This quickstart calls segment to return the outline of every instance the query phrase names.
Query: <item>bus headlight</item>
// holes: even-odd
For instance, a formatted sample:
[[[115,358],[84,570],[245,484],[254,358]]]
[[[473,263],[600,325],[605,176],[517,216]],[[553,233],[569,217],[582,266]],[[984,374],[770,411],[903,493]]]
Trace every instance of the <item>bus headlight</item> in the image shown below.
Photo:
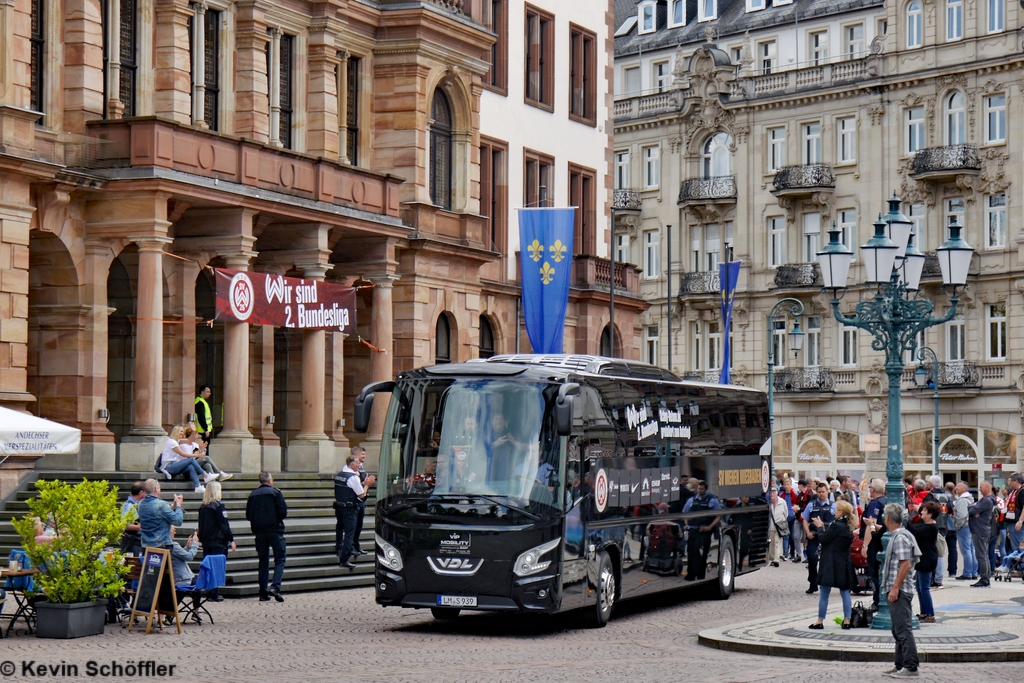
[[[528,576],[543,571],[551,564],[551,560],[541,561],[541,558],[547,553],[554,549],[560,544],[561,537],[554,539],[554,540],[521,553],[515,561],[514,570],[514,574],[520,577]]]
[[[375,533],[375,542],[380,550],[377,556],[378,560],[382,566],[395,571],[401,571],[404,566],[402,558],[397,548],[383,540],[384,539]]]

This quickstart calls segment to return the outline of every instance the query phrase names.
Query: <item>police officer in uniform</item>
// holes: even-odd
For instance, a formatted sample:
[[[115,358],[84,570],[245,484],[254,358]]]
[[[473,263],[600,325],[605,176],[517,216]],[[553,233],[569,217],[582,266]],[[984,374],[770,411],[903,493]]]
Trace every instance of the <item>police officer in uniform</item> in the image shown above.
[[[710,548],[713,533],[721,518],[717,517],[698,517],[689,520],[687,524],[688,533],[687,556],[687,572],[684,579],[688,581],[702,580],[706,577],[707,559]],[[708,484],[702,480],[697,483],[697,494],[689,499],[684,506],[683,513],[722,509],[721,505],[716,496],[708,492]]]
[[[359,456],[350,454],[346,461],[346,466],[334,477],[335,498],[334,505],[337,523],[336,530],[336,546],[340,566],[351,569],[357,566],[350,559],[354,551],[355,535],[360,508],[360,497],[366,493],[357,471]],[[372,482],[373,477],[368,477],[368,481]]]
[[[835,505],[829,498],[830,491],[827,483],[821,482],[817,486],[817,496],[806,506],[802,515],[804,531],[808,540],[807,553],[809,589],[805,593],[810,594],[816,593],[818,589],[817,580],[818,554],[820,546],[818,538],[819,532],[824,533],[835,519]],[[816,518],[820,519],[825,524],[820,530],[815,526],[812,520]]]
[[[353,553],[356,557],[368,553],[361,548],[359,539],[362,531],[365,516],[366,500],[369,487],[374,481],[367,483],[368,474],[363,464],[366,457],[366,449],[360,446],[357,446],[351,449],[351,453],[357,458],[357,471],[360,481],[363,486],[363,492],[359,499],[359,508],[357,516],[356,527],[353,536]]]

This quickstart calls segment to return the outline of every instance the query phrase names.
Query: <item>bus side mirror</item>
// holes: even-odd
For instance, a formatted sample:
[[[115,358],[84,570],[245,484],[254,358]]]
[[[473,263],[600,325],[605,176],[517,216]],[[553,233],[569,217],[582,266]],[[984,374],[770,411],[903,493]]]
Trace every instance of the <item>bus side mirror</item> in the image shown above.
[[[384,381],[370,384],[365,386],[355,401],[353,418],[355,431],[359,433],[366,433],[368,429],[373,403],[374,393],[379,392],[388,392],[393,391],[395,384],[393,381]]]
[[[559,436],[568,436],[572,434],[573,420],[573,410],[574,396],[578,395],[580,387],[577,383],[566,383],[561,386],[555,404],[555,422],[556,430]]]

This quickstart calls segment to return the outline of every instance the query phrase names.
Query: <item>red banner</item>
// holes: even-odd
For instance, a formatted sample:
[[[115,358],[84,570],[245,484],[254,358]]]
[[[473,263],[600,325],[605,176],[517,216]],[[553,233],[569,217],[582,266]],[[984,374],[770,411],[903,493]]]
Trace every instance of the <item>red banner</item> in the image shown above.
[[[216,319],[233,320],[258,325],[303,329],[321,329],[356,334],[356,296],[354,288],[308,279],[301,279],[248,271],[235,271],[216,268]]]

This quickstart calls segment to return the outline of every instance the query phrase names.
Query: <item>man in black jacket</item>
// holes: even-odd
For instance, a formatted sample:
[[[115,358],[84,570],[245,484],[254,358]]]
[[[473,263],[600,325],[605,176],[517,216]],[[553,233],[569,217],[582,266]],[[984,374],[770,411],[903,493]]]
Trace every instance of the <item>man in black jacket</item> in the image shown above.
[[[989,562],[988,549],[989,539],[995,526],[998,534],[998,523],[993,521],[997,510],[997,506],[991,483],[983,479],[979,484],[980,500],[969,507],[968,511],[970,532],[972,537],[977,557],[979,580],[970,587],[990,587],[990,578],[992,569]]]
[[[286,556],[285,531],[284,520],[287,516],[287,505],[282,493],[274,487],[272,475],[268,472],[261,472],[259,476],[260,486],[249,494],[246,507],[246,517],[255,536],[255,544],[259,560],[258,570],[260,601],[268,601],[272,595],[277,602],[284,602],[280,592]],[[272,547],[274,554],[274,574],[268,590],[269,552]]]

